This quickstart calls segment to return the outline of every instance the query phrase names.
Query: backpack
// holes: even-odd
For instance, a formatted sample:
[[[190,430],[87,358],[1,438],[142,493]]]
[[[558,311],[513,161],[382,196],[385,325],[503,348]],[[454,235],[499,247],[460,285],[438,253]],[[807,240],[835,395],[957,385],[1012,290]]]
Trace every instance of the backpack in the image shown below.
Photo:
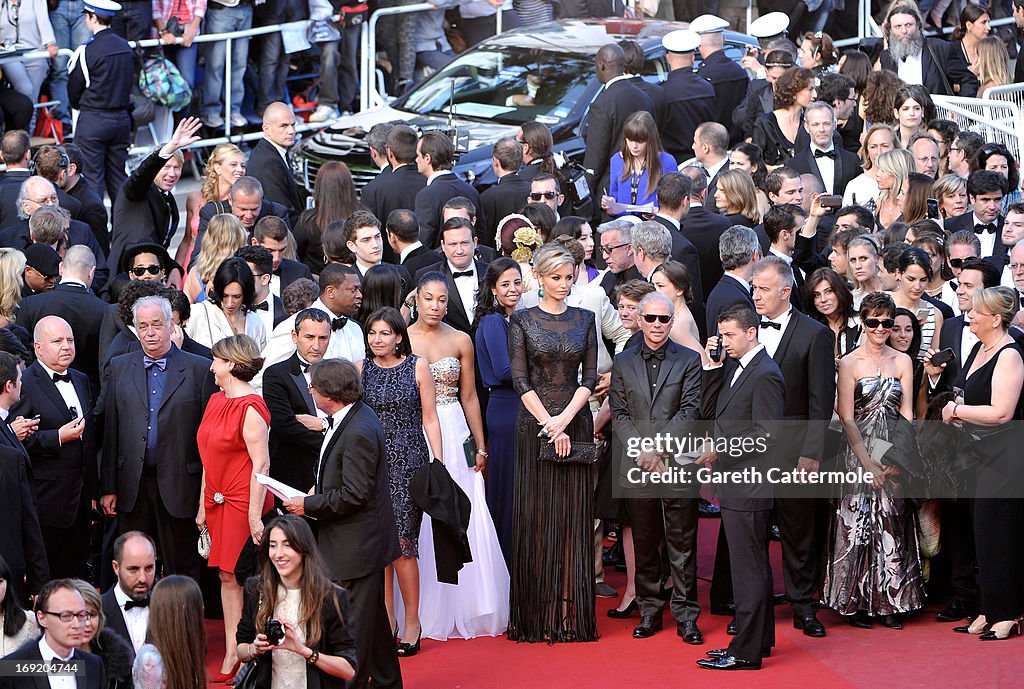
[[[143,59],[138,82],[139,88],[143,95],[157,104],[165,106],[175,112],[179,111],[188,106],[192,99],[192,91],[187,82],[173,63],[161,54],[157,53]]]

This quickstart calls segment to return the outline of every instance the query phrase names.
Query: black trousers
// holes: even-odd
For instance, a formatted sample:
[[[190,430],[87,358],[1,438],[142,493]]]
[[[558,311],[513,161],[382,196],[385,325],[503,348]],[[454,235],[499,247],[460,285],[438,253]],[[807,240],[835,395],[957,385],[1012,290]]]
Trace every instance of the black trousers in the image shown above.
[[[347,685],[348,689],[365,689],[371,686],[375,689],[399,689],[403,686],[400,668],[390,624],[384,602],[384,570],[367,576],[337,581],[339,585],[346,589],[349,595],[349,618],[357,647],[357,662],[356,675]]]
[[[659,498],[627,499],[633,535],[636,566],[634,579],[640,615],[661,616],[665,603],[659,595],[662,576],[662,543],[664,543],[673,584],[670,607],[675,622],[696,621],[700,612],[697,596],[696,552],[698,515],[697,498],[663,499]]]
[[[973,500],[961,498],[954,500],[940,502],[940,511],[942,528],[940,533],[941,547],[940,553],[945,555],[949,564],[949,587],[952,600],[963,604],[970,610],[976,609],[978,602],[978,585],[975,571],[976,563],[973,518]]]
[[[974,529],[981,599],[980,613],[991,623],[1015,619],[1024,614],[1024,569],[1022,562],[1021,546],[1024,541],[1020,533],[1021,525],[1024,521],[1024,500],[1016,498],[976,498],[974,502]]]
[[[90,500],[82,494],[78,512],[73,523],[67,527],[40,526],[46,552],[51,579],[66,578],[78,578],[88,580],[87,566],[90,550],[90,525],[91,509]]]
[[[815,614],[818,607],[818,595],[821,583],[823,549],[820,537],[822,530],[817,527],[820,500],[804,497],[775,497],[775,515],[781,534],[784,583],[786,597],[792,606],[794,618]]]
[[[158,556],[162,561],[164,574],[177,574],[189,576],[199,582],[202,564],[197,548],[198,532],[193,518],[178,518],[169,514],[162,501],[157,476],[143,476],[140,480],[139,492],[133,511],[118,513],[119,534],[134,530],[142,531],[155,539]]]
[[[723,508],[721,512],[722,528],[726,531],[732,569],[732,583],[738,632],[729,645],[729,654],[754,663],[762,662],[762,650],[774,647],[774,611],[772,603],[773,581],[768,552],[770,511],[737,511]]]

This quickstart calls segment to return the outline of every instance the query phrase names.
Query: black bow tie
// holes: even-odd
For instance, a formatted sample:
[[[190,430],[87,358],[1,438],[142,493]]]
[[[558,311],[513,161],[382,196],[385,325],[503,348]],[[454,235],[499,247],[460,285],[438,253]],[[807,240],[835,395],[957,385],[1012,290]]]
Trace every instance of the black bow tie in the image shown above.
[[[642,356],[645,361],[649,361],[652,359],[663,361],[665,356],[665,351],[664,347],[654,350],[646,346],[644,346],[642,350]]]
[[[348,321],[348,317],[343,316],[336,318],[332,319],[331,326],[332,332],[339,330],[345,327]]]
[[[328,429],[332,429],[334,424],[334,417],[332,416],[329,416],[325,417],[326,424]]]
[[[836,160],[836,153],[834,149],[829,151],[815,150],[814,153],[814,157],[816,158],[827,157]]]
[[[311,364],[299,360],[299,362],[300,368],[303,373],[307,373],[308,372],[311,365]]]
[[[54,383],[61,382],[65,382],[69,383],[73,381],[72,380],[70,373],[61,374],[53,373],[52,376]]]
[[[469,270],[467,271],[457,271],[452,273],[453,280],[462,277],[471,277],[475,274],[473,270]]]
[[[265,301],[259,304],[258,304],[253,307],[254,310],[258,310],[269,311],[269,301]]]
[[[781,324],[768,320],[761,319],[760,324],[760,328],[773,328],[777,330],[781,331]]]
[[[987,232],[991,234],[995,233],[997,229],[995,223],[990,223],[986,224],[974,224],[974,231],[976,234],[980,234],[983,232]]]
[[[138,601],[134,600],[128,600],[124,605],[125,612],[137,607],[142,608],[147,608],[150,604],[150,597],[145,597],[147,598]]]

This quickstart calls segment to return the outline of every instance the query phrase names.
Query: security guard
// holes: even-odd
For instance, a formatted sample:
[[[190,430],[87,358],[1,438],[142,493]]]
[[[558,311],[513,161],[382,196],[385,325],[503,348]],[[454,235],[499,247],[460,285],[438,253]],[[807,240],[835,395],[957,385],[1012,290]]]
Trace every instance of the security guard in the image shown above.
[[[670,70],[666,80],[661,85],[666,101],[665,120],[661,128],[663,147],[680,163],[692,157],[695,131],[700,124],[716,120],[715,90],[709,81],[693,71],[694,52],[700,45],[700,38],[695,32],[688,30],[676,30],[665,35],[662,40]]]
[[[69,64],[68,92],[70,104],[78,113],[73,137],[83,156],[85,179],[101,197],[105,191],[109,194],[112,204],[127,176],[125,169],[131,132],[130,91],[137,76],[134,52],[126,40],[108,29],[114,16],[122,7],[111,0],[86,0],[84,7],[86,25],[94,37],[75,51]]]
[[[717,116],[715,120],[728,126],[733,120],[733,112],[745,99],[749,81],[746,71],[727,56],[724,50],[724,29],[730,25],[725,19],[706,13],[693,20],[688,28],[699,35],[701,40],[700,51],[703,61],[696,73],[712,83],[716,94]],[[731,134],[732,144],[741,140],[741,130],[733,126]]]

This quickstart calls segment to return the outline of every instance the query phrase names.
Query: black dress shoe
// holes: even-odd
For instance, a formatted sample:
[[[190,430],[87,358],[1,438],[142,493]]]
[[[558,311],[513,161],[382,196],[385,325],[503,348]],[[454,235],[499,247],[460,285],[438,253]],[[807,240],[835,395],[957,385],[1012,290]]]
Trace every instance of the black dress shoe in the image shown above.
[[[708,517],[712,518],[716,517],[720,517],[721,510],[719,506],[715,505],[703,498],[700,498],[698,504],[698,517]]]
[[[633,632],[633,638],[649,638],[662,628],[662,620],[660,616],[648,615],[642,615],[640,621]]]
[[[628,619],[632,614],[638,610],[638,605],[635,598],[623,609],[613,608],[607,611],[607,617],[615,619]]]
[[[776,525],[771,525],[769,533],[770,540],[779,542],[781,539],[781,532],[779,527],[776,523]]]
[[[826,630],[823,624],[818,620],[814,614],[792,618],[794,628],[802,630],[805,636],[817,638],[822,638],[826,636]]]
[[[729,648],[724,648],[722,649],[715,649],[707,651],[706,655],[712,658],[718,659],[729,655]],[[772,653],[772,649],[770,648],[761,648],[761,654],[762,658],[771,657]]]
[[[866,629],[872,629],[873,624],[869,616],[864,612],[862,611],[857,613],[848,619],[848,623],[855,628]]]
[[[786,601],[785,593],[776,593],[772,595],[772,604],[776,606],[785,603]]]
[[[704,638],[695,621],[691,621],[687,620],[677,625],[677,633],[685,643],[693,645],[699,645],[704,643]]]
[[[936,614],[936,620],[942,622],[956,622],[969,616],[970,612],[965,604],[959,601],[955,600],[950,602],[948,606],[943,610]]]
[[[701,659],[696,661],[699,666],[706,669],[731,671],[734,670],[757,670],[761,669],[761,663],[755,663],[741,659],[731,655],[727,655],[720,658],[714,659]]]
[[[727,635],[734,636],[738,635],[738,626],[736,621],[734,617],[729,623],[726,628]]]
[[[709,610],[712,615],[723,616],[735,616],[735,606],[731,603],[726,604],[711,604]]]
[[[903,629],[903,625],[898,616],[896,615],[887,615],[883,617],[883,623],[885,627],[892,629]]]

